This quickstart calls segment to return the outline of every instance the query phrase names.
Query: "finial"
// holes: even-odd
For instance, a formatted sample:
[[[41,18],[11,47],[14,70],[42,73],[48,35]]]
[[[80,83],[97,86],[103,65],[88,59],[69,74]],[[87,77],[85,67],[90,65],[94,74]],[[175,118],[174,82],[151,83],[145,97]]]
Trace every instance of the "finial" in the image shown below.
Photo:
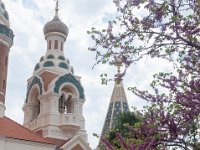
[[[118,56],[114,56],[114,59],[111,63],[110,61],[110,65],[113,65],[117,67],[117,74],[114,76],[116,77],[115,80],[117,83],[121,83],[119,82],[121,81],[124,74],[125,73],[121,73],[121,67],[123,66],[122,63],[123,65],[122,57]]]
[[[54,0],[56,1],[55,14],[55,16],[58,16],[59,6],[59,1],[58,0]]]

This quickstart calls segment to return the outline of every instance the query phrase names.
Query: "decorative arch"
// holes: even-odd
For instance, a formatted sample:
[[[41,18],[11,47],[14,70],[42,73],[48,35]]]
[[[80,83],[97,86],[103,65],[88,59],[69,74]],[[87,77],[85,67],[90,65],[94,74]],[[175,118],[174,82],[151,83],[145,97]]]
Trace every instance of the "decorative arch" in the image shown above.
[[[39,96],[39,90],[40,92],[38,84],[34,84],[36,85],[33,85],[29,92],[28,99],[29,100],[31,100],[32,96],[37,97],[35,96]]]
[[[40,102],[38,98],[39,94],[39,87],[36,83],[30,90],[28,97],[28,103],[31,103],[32,105],[31,109],[30,110],[30,121],[32,121],[36,119],[40,113]]]
[[[68,94],[72,96],[73,98],[78,97],[79,97],[79,92],[77,88],[74,84],[67,82],[68,83],[63,83],[60,87],[59,92],[64,93],[66,93],[65,96],[69,95]]]
[[[30,86],[29,84],[26,96],[26,104],[28,101],[28,97],[31,90],[34,85],[38,85],[39,89],[39,95],[43,94],[42,93],[42,86],[43,88],[41,80],[37,77],[35,76],[32,80]]]
[[[70,83],[74,85],[78,90],[79,94],[79,98],[83,99],[85,98],[84,91],[83,87],[82,86],[78,80],[72,75],[71,74],[67,74],[65,75],[60,77],[55,83],[54,91],[55,93],[59,93],[60,88],[63,84],[68,83]]]

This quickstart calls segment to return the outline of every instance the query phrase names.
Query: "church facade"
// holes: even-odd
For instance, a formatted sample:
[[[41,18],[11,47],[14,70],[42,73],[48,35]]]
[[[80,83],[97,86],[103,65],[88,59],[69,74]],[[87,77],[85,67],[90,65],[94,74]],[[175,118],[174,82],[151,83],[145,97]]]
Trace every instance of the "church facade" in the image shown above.
[[[46,41],[47,49],[45,55],[41,57],[38,63],[36,63],[33,74],[28,80],[27,85],[27,92],[25,102],[23,107],[24,115],[24,121],[23,126],[4,116],[5,110],[5,101],[8,60],[8,54],[13,42],[14,35],[9,25],[9,16],[2,1],[0,0],[0,79],[0,150],[9,150],[13,149],[28,150],[91,150],[87,140],[87,134],[85,128],[85,120],[83,114],[83,106],[85,99],[84,90],[80,80],[81,78],[74,74],[74,69],[70,64],[69,59],[64,56],[64,45],[68,35],[68,27],[59,19],[58,12],[58,0],[56,4],[55,15],[52,20],[45,24],[43,31]]]

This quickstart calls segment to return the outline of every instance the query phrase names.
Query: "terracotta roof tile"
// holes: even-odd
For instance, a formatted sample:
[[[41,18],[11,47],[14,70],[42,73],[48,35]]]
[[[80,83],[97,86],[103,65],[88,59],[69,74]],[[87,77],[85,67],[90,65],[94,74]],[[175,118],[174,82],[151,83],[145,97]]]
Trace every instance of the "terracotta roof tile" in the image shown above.
[[[53,145],[53,143],[52,143],[46,139],[40,136],[36,133],[32,131],[29,130],[21,125],[10,119],[6,117],[2,118],[0,118],[0,136],[2,136],[4,137],[17,139],[29,141],[42,143],[51,144]]]

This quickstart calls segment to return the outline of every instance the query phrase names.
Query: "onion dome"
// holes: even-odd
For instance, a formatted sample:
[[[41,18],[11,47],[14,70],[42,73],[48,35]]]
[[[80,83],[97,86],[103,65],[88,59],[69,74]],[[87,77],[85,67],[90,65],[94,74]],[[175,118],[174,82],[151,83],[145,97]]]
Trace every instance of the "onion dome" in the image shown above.
[[[46,23],[43,30],[44,34],[45,35],[52,32],[58,32],[64,34],[66,36],[67,36],[69,31],[67,25],[62,22],[56,14],[55,17],[50,22]]]
[[[0,1],[0,16],[3,16],[8,22],[9,20],[9,16],[4,4],[1,0]]]

